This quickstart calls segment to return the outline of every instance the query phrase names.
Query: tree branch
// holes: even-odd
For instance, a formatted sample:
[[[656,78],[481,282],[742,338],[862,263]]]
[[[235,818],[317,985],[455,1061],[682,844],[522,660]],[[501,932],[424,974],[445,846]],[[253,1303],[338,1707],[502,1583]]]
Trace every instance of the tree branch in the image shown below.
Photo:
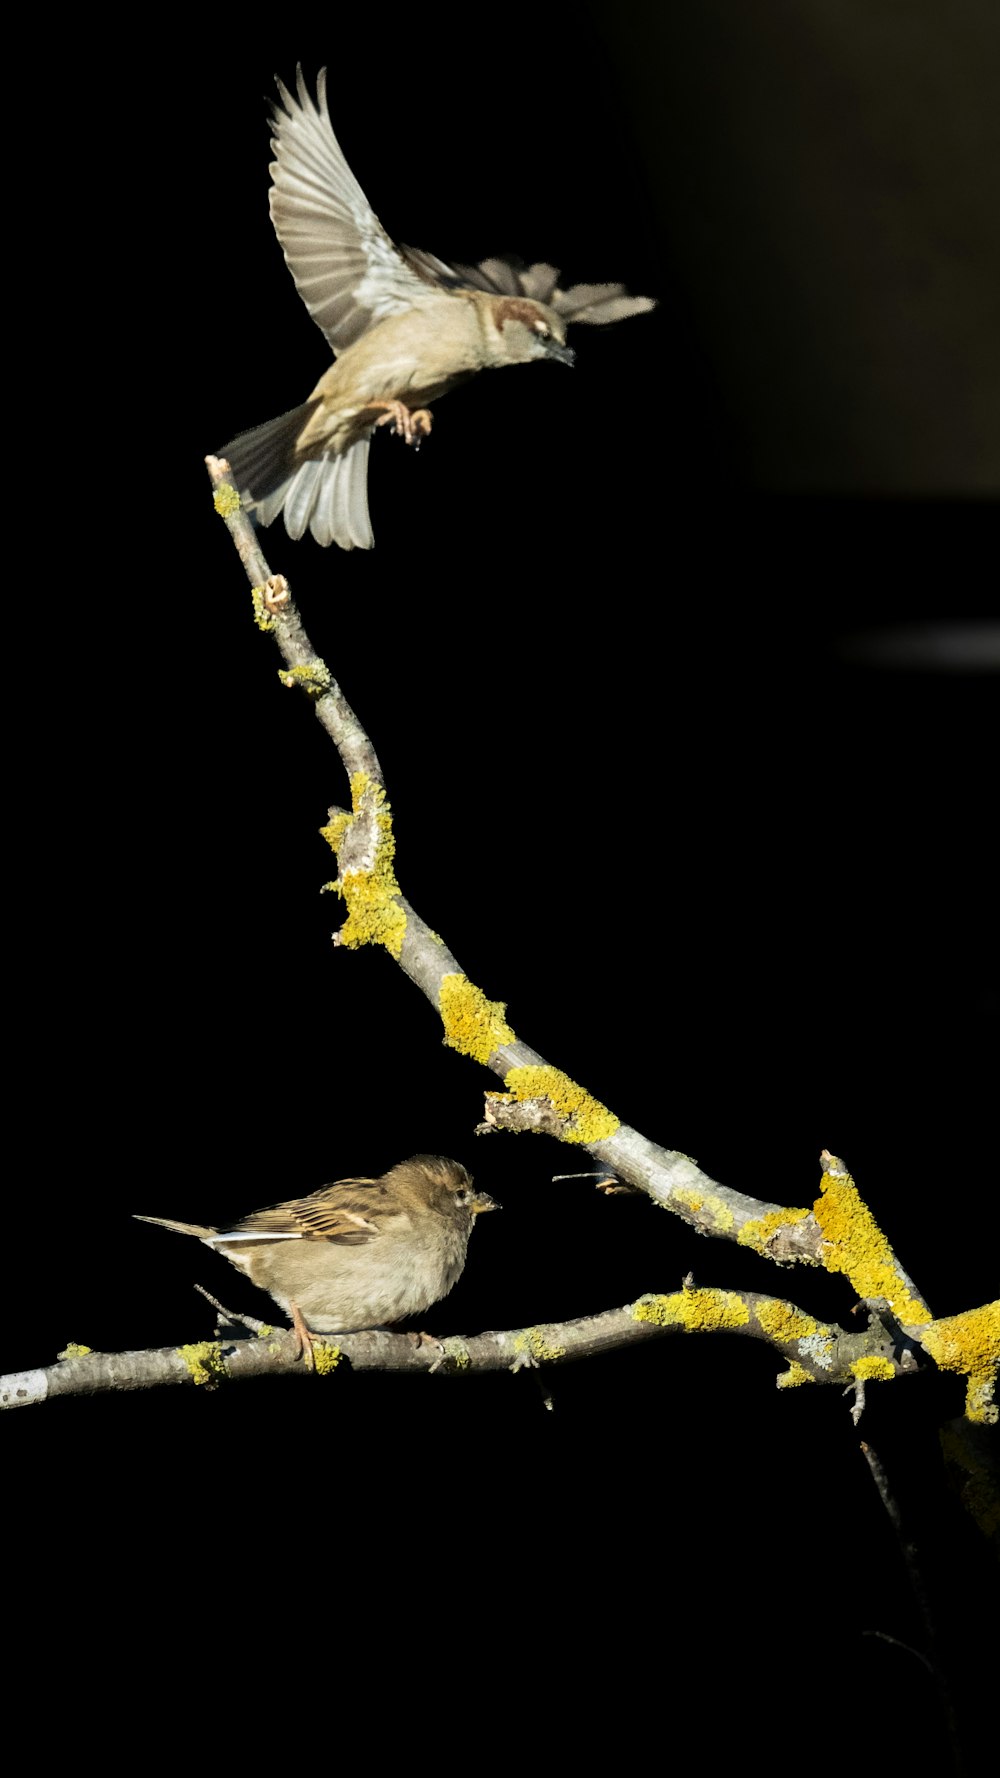
[[[630,1304],[589,1317],[437,1341],[382,1331],[347,1333],[315,1344],[316,1370],[321,1378],[346,1359],[354,1369],[459,1375],[565,1364],[673,1334],[727,1332],[766,1342],[788,1363],[777,1379],[779,1388],[815,1383],[854,1387],[866,1378],[885,1379],[916,1374],[920,1366],[914,1343],[873,1314],[864,1332],[849,1332],[834,1324],[819,1323],[791,1302],[756,1293],[685,1287],[667,1296],[647,1295]],[[304,1367],[295,1333],[264,1326],[256,1339],[215,1339],[177,1347],[110,1354],[70,1346],[55,1365],[0,1377],[0,1408],[16,1408],[59,1397],[188,1384],[206,1386],[268,1375],[313,1375]]]
[[[862,1301],[887,1304],[901,1323],[931,1321],[930,1309],[894,1255],[842,1164],[824,1150],[822,1194],[812,1207],[788,1207],[762,1201],[715,1182],[691,1157],[661,1147],[620,1121],[615,1114],[518,1038],[507,1022],[505,1005],[491,1001],[465,974],[454,954],[402,896],[395,874],[391,813],[376,752],[328,667],[312,648],[284,577],[272,575],[223,459],[206,458],[217,510],[223,516],[252,585],[258,624],[271,631],[287,667],[281,677],[313,698],[316,715],[337,747],[351,782],[352,811],[332,810],[324,834],[338,858],[338,878],[328,886],[344,898],[348,916],[333,942],[349,946],[381,942],[442,1016],[445,1043],[492,1069],[507,1091],[487,1094],[482,1130],[536,1131],[583,1148],[621,1180],[642,1191],[703,1234],[735,1241],[780,1264],[809,1263],[845,1273]]]

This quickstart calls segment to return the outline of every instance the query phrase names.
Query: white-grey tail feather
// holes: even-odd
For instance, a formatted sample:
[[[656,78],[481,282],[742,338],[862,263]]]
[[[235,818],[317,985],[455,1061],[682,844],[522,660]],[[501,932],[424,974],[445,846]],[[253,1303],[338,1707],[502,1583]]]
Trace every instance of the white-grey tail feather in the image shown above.
[[[370,549],[374,542],[367,500],[367,473],[370,441],[365,437],[340,456],[309,460],[263,499],[257,502],[254,509],[261,524],[268,525],[284,510],[286,531],[294,539],[300,539],[308,529],[321,545],[337,544],[343,549]]]

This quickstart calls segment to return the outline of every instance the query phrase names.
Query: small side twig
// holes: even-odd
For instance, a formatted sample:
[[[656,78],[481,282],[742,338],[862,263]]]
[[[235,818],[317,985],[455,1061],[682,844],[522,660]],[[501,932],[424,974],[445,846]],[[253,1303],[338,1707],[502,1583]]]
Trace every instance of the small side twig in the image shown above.
[[[223,1325],[232,1326],[239,1324],[260,1337],[264,1336],[271,1331],[270,1325],[262,1320],[239,1312],[231,1311],[199,1283],[192,1287],[200,1295],[216,1310]]]
[[[860,1446],[897,1540],[911,1590],[924,1631],[926,1642],[926,1654],[905,1644],[899,1644],[924,1662],[934,1679],[947,1732],[956,1778],[962,1778],[966,1770],[961,1748],[956,1714],[950,1686],[939,1656],[935,1624],[915,1545],[906,1533],[899,1504],[892,1490],[886,1470],[879,1456],[866,1441],[862,1440]],[[881,1636],[888,1641],[896,1640],[877,1631],[868,1633]]]

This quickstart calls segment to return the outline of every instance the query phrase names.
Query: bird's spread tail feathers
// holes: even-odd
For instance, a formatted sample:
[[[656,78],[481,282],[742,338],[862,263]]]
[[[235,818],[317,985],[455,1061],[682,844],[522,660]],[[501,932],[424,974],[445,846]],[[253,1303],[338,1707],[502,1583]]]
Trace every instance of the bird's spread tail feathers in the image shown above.
[[[286,531],[296,541],[309,529],[320,545],[338,544],[341,548],[371,548],[374,542],[367,503],[367,475],[369,440],[365,437],[341,455],[296,461],[295,446],[318,403],[310,402],[232,440],[221,453],[230,463],[235,485],[261,524],[268,525],[284,510]]]

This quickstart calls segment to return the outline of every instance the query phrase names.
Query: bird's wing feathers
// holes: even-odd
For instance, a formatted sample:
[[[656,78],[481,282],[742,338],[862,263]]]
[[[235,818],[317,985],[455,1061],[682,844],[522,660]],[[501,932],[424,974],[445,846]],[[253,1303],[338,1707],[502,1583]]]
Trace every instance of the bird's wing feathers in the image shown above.
[[[495,294],[516,296],[522,295],[545,304],[564,317],[567,323],[606,324],[649,311],[656,307],[656,299],[630,295],[622,283],[576,285],[565,291],[558,289],[559,272],[556,268],[541,262],[525,267],[513,259],[489,258],[474,266],[456,264],[453,271],[464,284]]]
[[[278,80],[281,106],[275,106],[270,214],[288,265],[305,305],[335,351],[343,350],[384,317],[411,308],[449,269],[431,255],[404,256],[385,232],[348,165],[330,124],[326,95],[326,69],[318,73],[316,102],[312,101],[300,66],[297,72],[297,98]]]
[[[287,1202],[253,1213],[226,1233],[234,1235],[250,1235],[258,1233],[264,1238],[298,1237],[302,1239],[323,1240],[341,1245],[366,1245],[384,1232],[385,1219],[373,1220],[371,1194],[365,1190],[379,1184],[374,1179],[351,1178],[342,1180],[300,1199]]]
[[[579,285],[559,291],[557,269],[542,262],[526,267],[512,259],[493,257],[474,265],[450,265],[424,250],[396,246],[383,228],[348,165],[331,126],[327,104],[325,68],[318,75],[316,100],[312,100],[300,66],[297,70],[297,97],[278,79],[281,104],[275,106],[270,214],[286,260],[304,304],[335,352],[343,351],[383,318],[408,309],[426,297],[429,289],[474,289],[507,296],[525,296],[551,306],[570,323],[605,324],[655,308],[654,299],[630,296],[621,284]]]

